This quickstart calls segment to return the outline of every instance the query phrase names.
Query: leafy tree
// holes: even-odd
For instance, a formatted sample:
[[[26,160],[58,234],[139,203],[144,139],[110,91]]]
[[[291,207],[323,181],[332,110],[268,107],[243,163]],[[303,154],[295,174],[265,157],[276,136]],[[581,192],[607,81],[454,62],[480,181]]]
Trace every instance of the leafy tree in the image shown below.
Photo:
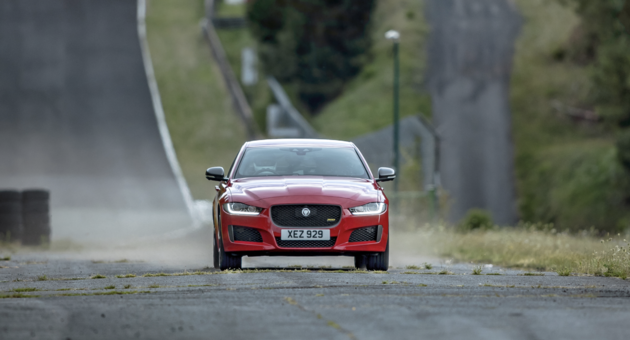
[[[342,91],[344,84],[358,73],[367,60],[367,56],[371,46],[369,30],[370,18],[375,6],[375,0],[251,0],[248,4],[248,18],[251,31],[259,43],[259,55],[266,68],[266,72],[285,82],[294,82],[300,99],[310,110],[314,114]]]
[[[582,28],[585,32],[583,42],[575,47],[578,53],[589,54],[590,50],[594,54],[591,66],[591,75],[595,90],[594,99],[597,111],[612,128],[617,137],[617,157],[630,176],[630,27],[625,27],[619,19],[626,0],[563,0],[563,2],[574,5],[578,14],[582,17]],[[630,10],[627,6],[624,10]]]

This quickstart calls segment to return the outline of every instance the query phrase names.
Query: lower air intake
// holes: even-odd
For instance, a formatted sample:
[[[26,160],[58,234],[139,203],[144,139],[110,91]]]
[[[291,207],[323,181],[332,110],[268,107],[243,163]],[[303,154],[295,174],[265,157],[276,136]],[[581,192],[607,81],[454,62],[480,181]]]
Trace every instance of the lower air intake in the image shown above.
[[[234,241],[258,242],[264,242],[260,233],[257,229],[245,227],[237,226],[233,226],[233,231]]]
[[[376,225],[371,227],[367,227],[354,230],[351,234],[349,240],[349,242],[360,242],[373,241],[377,241],[377,229]]]
[[[336,241],[337,237],[331,237],[330,240],[323,241],[301,240],[281,240],[281,237],[276,237],[276,241],[279,247],[284,248],[330,248],[334,246]]]

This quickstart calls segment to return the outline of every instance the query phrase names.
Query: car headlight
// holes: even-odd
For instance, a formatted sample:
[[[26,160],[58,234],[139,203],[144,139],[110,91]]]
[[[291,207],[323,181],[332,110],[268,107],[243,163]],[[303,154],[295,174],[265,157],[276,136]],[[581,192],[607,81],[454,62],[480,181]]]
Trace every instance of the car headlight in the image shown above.
[[[382,213],[386,211],[387,205],[384,203],[369,203],[364,205],[355,207],[349,209],[352,214],[355,215],[377,215]]]
[[[248,205],[241,203],[225,203],[223,206],[224,210],[230,214],[237,215],[247,215],[252,216],[259,215],[263,208]]]

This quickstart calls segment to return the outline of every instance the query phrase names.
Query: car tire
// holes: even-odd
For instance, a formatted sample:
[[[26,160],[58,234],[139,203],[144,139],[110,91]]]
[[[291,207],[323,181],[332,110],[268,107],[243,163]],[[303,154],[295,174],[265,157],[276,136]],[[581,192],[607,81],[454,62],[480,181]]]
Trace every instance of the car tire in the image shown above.
[[[222,242],[218,245],[220,246],[219,251],[219,269],[223,271],[223,270],[234,269],[241,269],[242,265],[242,256],[235,256],[225,253]]]
[[[219,243],[216,239],[216,233],[215,235],[215,246],[218,243],[217,256],[217,260],[214,261],[218,264],[218,269],[222,270],[235,269],[241,269],[242,265],[242,256],[234,256],[226,253],[224,250],[222,238]],[[219,214],[218,226],[221,227],[220,215]]]
[[[218,244],[216,234],[214,234],[213,237],[213,265],[215,269],[220,269],[219,263],[219,259],[220,257]]]
[[[367,265],[367,260],[365,255],[356,255],[354,258],[354,264],[356,269],[359,270],[365,270]]]
[[[22,191],[22,211],[23,225],[22,244],[35,246],[49,244],[51,233],[50,208],[50,195],[49,191],[41,189],[30,189]]]
[[[0,241],[5,242],[21,241],[23,227],[22,210],[22,204],[21,193],[16,190],[0,190]]]
[[[388,239],[385,252],[381,253],[378,253],[378,255],[368,256],[366,266],[367,270],[374,271],[387,271],[389,266],[389,241]]]

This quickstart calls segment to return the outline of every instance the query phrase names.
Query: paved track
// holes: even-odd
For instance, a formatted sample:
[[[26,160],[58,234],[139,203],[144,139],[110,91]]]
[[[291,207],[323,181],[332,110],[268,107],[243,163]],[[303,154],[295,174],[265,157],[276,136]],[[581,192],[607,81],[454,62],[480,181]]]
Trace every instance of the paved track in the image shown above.
[[[53,239],[71,238],[82,241],[117,241],[157,234],[190,227],[191,222],[185,201],[166,156],[149,90],[138,33],[137,2],[132,0],[82,1],[38,0],[0,0],[0,188],[18,188],[43,187],[51,190]]]
[[[427,82],[431,93],[434,125],[440,138],[439,163],[441,182],[452,201],[449,207],[449,219],[456,223],[472,208],[482,208],[491,212],[495,223],[502,225],[513,225],[518,221],[514,183],[514,160],[509,99],[509,88],[514,42],[518,36],[521,19],[512,0],[427,0],[426,5],[431,31],[428,46]]]
[[[471,265],[447,265],[434,260],[432,270],[391,269],[388,273],[354,273],[344,270],[311,268],[308,272],[292,271],[245,272],[224,274],[199,266],[189,264],[168,265],[155,262],[94,262],[86,259],[100,259],[95,253],[82,255],[46,253],[21,253],[0,264],[0,295],[18,294],[13,290],[27,287],[39,290],[22,294],[39,296],[34,298],[0,298],[0,339],[255,339],[518,339],[627,339],[627,322],[630,318],[630,282],[613,278],[587,277],[561,277],[552,272],[540,276],[523,276],[523,272],[486,268],[483,273],[496,273],[501,275],[471,275]],[[198,260],[209,263],[208,248],[203,246],[204,236],[187,243],[187,251],[194,251]],[[199,275],[142,277],[147,273],[181,273],[185,270],[209,271]],[[94,274],[105,275],[105,279],[89,279]],[[283,263],[305,263],[299,259],[292,259]],[[115,278],[130,273],[138,276],[130,278]],[[156,254],[165,252],[159,247],[152,247]],[[111,252],[101,258],[115,260]],[[47,281],[37,281],[40,275],[47,275]],[[450,271],[449,275],[436,275],[443,270]],[[117,256],[130,255],[121,249]],[[65,296],[61,294],[87,294],[82,296]],[[118,295],[121,291],[135,294]]]

